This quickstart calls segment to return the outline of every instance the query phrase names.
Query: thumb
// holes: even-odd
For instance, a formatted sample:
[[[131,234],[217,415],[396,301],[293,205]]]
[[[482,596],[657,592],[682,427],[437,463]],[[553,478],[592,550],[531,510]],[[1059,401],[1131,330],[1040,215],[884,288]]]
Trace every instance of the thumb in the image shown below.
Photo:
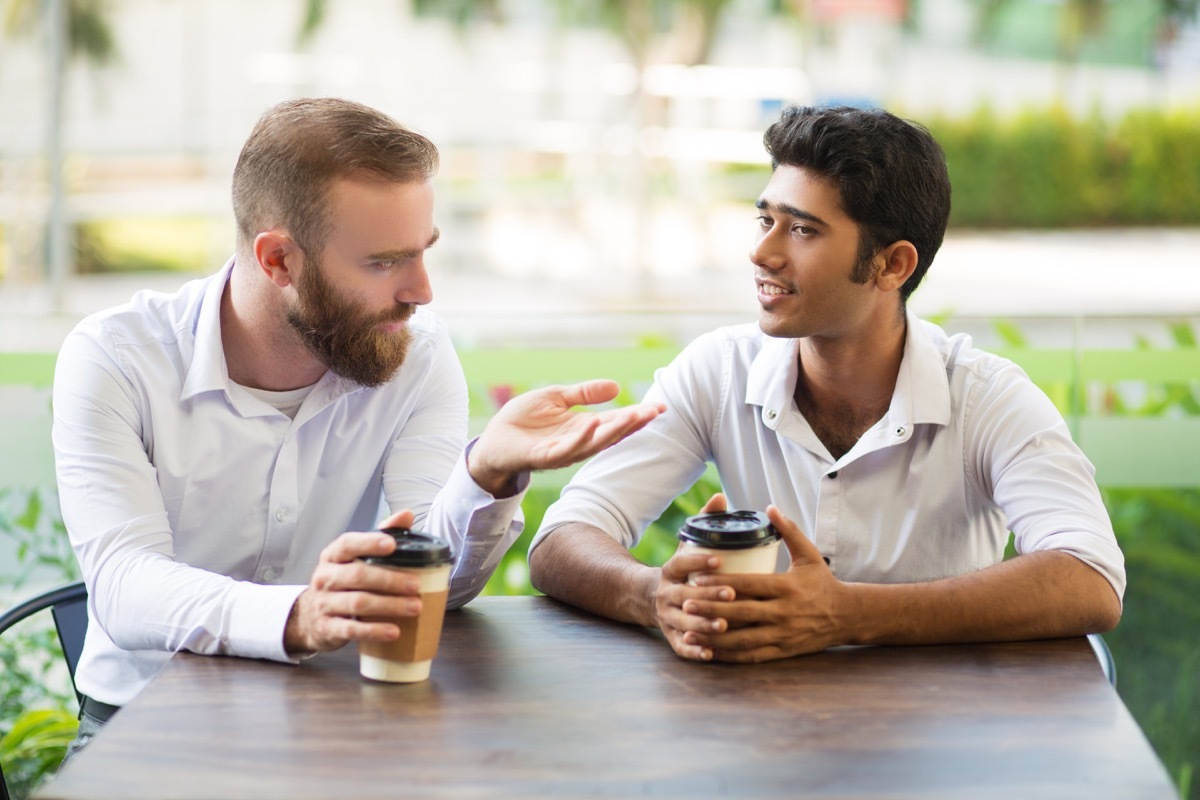
[[[813,563],[824,563],[824,559],[813,543],[807,538],[796,524],[785,516],[776,506],[770,504],[767,508],[767,514],[772,524],[780,534],[790,554],[793,567]]]
[[[398,528],[411,529],[414,523],[415,517],[411,510],[405,509],[387,517],[378,524],[378,529],[391,528]]]
[[[715,493],[705,504],[700,512],[705,514],[723,512],[727,510],[727,502],[724,493]]]
[[[579,405],[592,405],[607,402],[617,397],[620,391],[620,387],[615,381],[604,379],[596,379],[561,387],[561,394],[564,404],[568,407]]]

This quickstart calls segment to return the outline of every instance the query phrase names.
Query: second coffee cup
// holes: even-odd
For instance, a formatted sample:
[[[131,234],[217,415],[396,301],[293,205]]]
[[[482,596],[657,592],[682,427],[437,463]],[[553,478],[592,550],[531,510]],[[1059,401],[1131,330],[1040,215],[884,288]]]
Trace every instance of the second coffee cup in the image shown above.
[[[401,632],[398,639],[387,642],[359,642],[360,672],[364,677],[384,682],[411,683],[428,679],[433,659],[437,653],[446,605],[452,561],[450,544],[442,539],[422,532],[399,528],[386,528],[382,531],[393,536],[398,544],[391,555],[362,558],[366,563],[415,574],[419,580],[422,609],[418,617],[385,620],[398,624]]]
[[[765,514],[755,511],[742,510],[702,514],[689,517],[678,533],[681,552],[711,554],[721,558],[721,565],[715,572],[729,574],[742,574],[747,573],[768,574],[776,571],[781,538]],[[693,575],[688,582],[694,584]]]

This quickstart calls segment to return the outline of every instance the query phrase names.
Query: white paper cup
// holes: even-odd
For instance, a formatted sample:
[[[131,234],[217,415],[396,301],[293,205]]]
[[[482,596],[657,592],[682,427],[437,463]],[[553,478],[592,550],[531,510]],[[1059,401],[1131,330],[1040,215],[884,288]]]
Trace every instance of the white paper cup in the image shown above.
[[[720,567],[712,571],[721,574],[768,574],[776,572],[781,539],[764,513],[751,511],[733,511],[690,516],[679,531],[680,553],[714,555],[721,559]],[[695,585],[696,572],[689,576],[688,584]]]
[[[418,578],[422,609],[418,617],[389,620],[400,626],[400,638],[386,642],[359,641],[360,675],[373,680],[396,683],[420,682],[429,678],[433,660],[436,656],[445,613],[451,570],[449,545],[440,539],[423,534],[395,529],[387,529],[397,537],[398,545],[396,553],[389,557],[364,559],[370,564],[413,574]],[[427,562],[420,566],[414,562]]]

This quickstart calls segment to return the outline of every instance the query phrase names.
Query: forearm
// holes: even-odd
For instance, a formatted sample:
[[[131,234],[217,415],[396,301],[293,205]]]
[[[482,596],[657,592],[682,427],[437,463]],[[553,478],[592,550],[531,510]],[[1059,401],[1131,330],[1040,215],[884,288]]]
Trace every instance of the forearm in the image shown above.
[[[302,587],[287,585],[260,585],[233,579],[149,553],[141,553],[110,559],[103,567],[87,575],[99,625],[115,645],[127,650],[183,651],[282,660],[287,660],[281,636],[289,611]]]
[[[654,593],[659,583],[659,570],[639,562],[620,544],[595,527],[580,523],[568,523],[552,531],[530,554],[530,575],[534,587],[550,596],[597,614],[619,621],[658,627]]]
[[[1073,636],[1109,630],[1120,620],[1121,604],[1110,584],[1100,573],[1066,552],[1041,552],[1024,555],[968,575],[920,584],[842,584],[841,637],[843,644],[924,644],[954,642],[1005,641]]]

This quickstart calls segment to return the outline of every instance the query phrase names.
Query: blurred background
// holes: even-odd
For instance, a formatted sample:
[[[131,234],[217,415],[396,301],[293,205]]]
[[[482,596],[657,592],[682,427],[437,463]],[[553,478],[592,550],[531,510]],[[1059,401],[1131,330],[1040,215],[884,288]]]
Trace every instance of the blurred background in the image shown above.
[[[629,0],[259,0],[5,0],[0,65],[0,330],[7,348],[52,346],[78,314],[125,299],[134,287],[177,285],[182,273],[207,274],[227,259],[233,243],[228,183],[238,150],[257,117],[270,104],[295,95],[337,95],[368,102],[434,138],[444,154],[437,187],[442,240],[434,254],[436,305],[465,343],[538,343],[547,323],[566,326],[555,335],[623,341],[649,327],[688,339],[720,316],[741,319],[754,310],[746,254],[753,234],[751,202],[766,181],[761,134],[786,102],[880,104],[932,127],[947,148],[956,189],[950,241],[913,305],[921,313],[1188,312],[1200,305],[1200,291],[1177,271],[1194,258],[1200,204],[1194,148],[1200,93],[1200,32],[1194,0]]]
[[[1125,620],[1108,638],[1116,656],[1122,695],[1186,797],[1200,797],[1200,681],[1200,470],[1194,455],[1200,443],[1196,327],[1200,314],[1200,0],[254,0],[0,0],[0,356],[49,356],[82,315],[125,301],[138,288],[169,289],[217,269],[233,251],[229,180],[240,145],[266,106],[295,96],[332,95],[367,102],[430,136],[442,149],[435,218],[444,235],[430,257],[435,309],[448,320],[468,369],[476,425],[513,391],[570,377],[572,364],[604,365],[627,381],[626,401],[639,395],[654,368],[703,330],[756,317],[748,251],[754,235],[754,200],[769,176],[761,133],[787,103],[877,105],[929,126],[946,149],[954,190],[951,231],[912,308],[1017,359],[1060,405],[1096,467],[1131,570]],[[48,374],[0,368],[0,608],[42,586],[74,577],[74,567],[57,512],[48,442]],[[0,699],[0,759],[34,784],[55,751],[24,747],[12,722],[31,707],[69,707],[68,693],[43,677],[55,662],[49,638],[33,632],[15,648],[0,642],[7,683]],[[671,525],[716,486],[709,479],[673,507],[638,551],[649,562],[669,553]],[[522,547],[516,547],[488,588],[494,592],[529,592]],[[531,493],[525,508],[532,530],[559,487],[552,479]]]

